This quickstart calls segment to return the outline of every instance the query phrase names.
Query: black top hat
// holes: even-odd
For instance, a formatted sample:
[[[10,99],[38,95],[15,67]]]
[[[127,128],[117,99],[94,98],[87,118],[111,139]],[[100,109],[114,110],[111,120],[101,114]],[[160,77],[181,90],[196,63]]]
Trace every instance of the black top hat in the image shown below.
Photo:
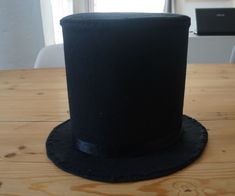
[[[61,124],[54,129],[49,136],[46,144],[48,157],[61,169],[76,175],[95,180],[110,182],[133,181],[154,178],[170,174],[186,166],[196,159],[202,153],[207,141],[207,131],[200,123],[193,119],[182,115],[185,80],[188,33],[190,18],[181,15],[167,14],[121,13],[91,13],[73,15],[63,18],[61,22],[63,30],[68,92],[71,119]]]

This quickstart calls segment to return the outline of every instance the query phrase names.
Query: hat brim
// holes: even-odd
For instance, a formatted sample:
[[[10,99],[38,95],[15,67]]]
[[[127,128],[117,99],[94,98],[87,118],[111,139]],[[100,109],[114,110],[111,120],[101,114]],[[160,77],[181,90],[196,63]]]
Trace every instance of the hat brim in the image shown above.
[[[46,144],[47,155],[49,158],[56,166],[65,171],[88,179],[106,182],[121,182],[136,181],[156,178],[168,175],[185,167],[194,161],[202,152],[206,145],[208,138],[207,129],[196,120],[184,115],[182,123],[183,132],[180,139],[172,146],[141,157],[108,158],[92,156],[75,149],[73,143],[72,133],[69,120],[61,124],[54,128],[48,137]]]

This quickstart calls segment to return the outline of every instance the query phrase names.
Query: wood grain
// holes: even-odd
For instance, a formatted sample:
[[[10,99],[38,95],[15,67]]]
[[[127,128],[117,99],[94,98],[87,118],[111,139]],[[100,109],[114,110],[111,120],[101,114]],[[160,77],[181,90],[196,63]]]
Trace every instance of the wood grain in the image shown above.
[[[188,68],[186,86],[185,98],[184,113],[188,114],[200,120],[207,120],[228,119],[235,120],[235,103],[234,99],[235,95],[235,65],[231,64],[219,65],[221,64],[206,64],[204,65],[189,65]]]
[[[39,70],[23,70],[13,71],[9,70],[0,72],[0,109],[1,107],[0,121],[62,121],[68,118],[69,114],[68,113],[67,92],[66,87],[65,74],[63,69],[43,69]]]
[[[0,114],[0,121],[62,121],[69,118],[69,114],[67,97],[65,73],[63,69],[40,69],[36,70],[0,71],[0,107],[2,112]],[[194,64],[188,66],[187,79],[186,85],[184,113],[188,114],[200,120],[235,119],[235,105],[233,97],[235,96],[234,87],[235,89],[235,66],[232,64],[206,64],[200,65]],[[206,106],[206,110],[203,108]]]
[[[235,65],[188,65],[184,112],[189,115],[199,119],[202,124],[208,128],[209,138],[208,146],[202,156],[192,164],[184,169],[172,175],[157,179],[131,183],[127,183],[111,184],[92,181],[68,174],[55,167],[47,158],[45,152],[45,142],[48,135],[52,128],[69,117],[64,69],[19,70],[11,71],[0,71],[0,78],[0,195],[18,196],[29,195],[82,195],[112,196],[117,195],[128,196],[132,195],[149,196],[158,195],[162,196],[167,195],[173,196],[186,195],[219,195],[235,195],[235,75]]]

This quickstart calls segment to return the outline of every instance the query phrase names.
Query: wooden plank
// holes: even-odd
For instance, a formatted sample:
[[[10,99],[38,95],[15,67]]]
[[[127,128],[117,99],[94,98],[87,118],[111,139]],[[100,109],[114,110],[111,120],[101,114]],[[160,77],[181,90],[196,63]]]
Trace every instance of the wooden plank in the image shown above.
[[[209,64],[201,65],[193,64],[188,66],[185,97],[184,108],[184,113],[194,117],[199,120],[204,120],[231,119],[235,119],[235,65],[231,64],[227,64],[223,65],[219,64]]]
[[[69,114],[66,87],[65,73],[63,69],[39,69],[35,70],[2,71],[0,71],[0,107],[1,111],[0,116],[0,121],[62,121],[69,118]],[[234,119],[235,119],[235,66],[230,64],[221,65],[209,64],[201,65],[188,65],[184,113],[192,116],[200,120]]]
[[[112,196],[116,195],[127,196],[132,196],[136,195],[145,196],[153,196],[158,195],[162,196],[171,195],[175,196],[182,195],[224,195],[233,196],[235,193],[235,186],[234,169],[230,169],[229,165],[224,165],[225,169],[218,164],[216,168],[211,165],[205,169],[199,170],[199,175],[194,175],[190,172],[181,172],[177,175],[164,177],[156,180],[151,180],[139,182],[131,183],[110,184],[106,183],[96,182],[79,178],[79,177],[64,175],[56,176],[30,177],[20,178],[1,178],[2,182],[0,190],[0,195],[23,195],[54,195],[52,196],[61,195],[82,195]],[[217,175],[211,175],[217,173],[217,171],[222,171]]]
[[[49,132],[60,122],[0,122],[0,195],[80,195],[157,195],[155,194],[164,195],[197,194],[202,195],[213,194],[211,195],[235,194],[235,142],[234,144],[235,133],[234,129],[235,125],[235,120],[221,120],[219,121],[205,121],[201,122],[209,129],[209,143],[204,153],[196,162],[182,170],[172,175],[163,178],[133,183],[128,183],[114,184],[95,182],[65,173],[56,167],[47,159],[45,151],[45,142]]]
[[[45,141],[50,131],[59,123],[69,118],[65,77],[64,69],[51,69],[4,71],[0,71],[0,188],[0,195],[120,195],[235,195],[235,145],[234,141],[235,135],[235,65],[188,65],[184,112],[189,115],[198,119],[208,128],[209,138],[209,143],[204,153],[197,161],[184,169],[172,175],[158,179],[132,183],[111,184],[92,181],[68,174],[55,167],[47,158],[45,152]]]
[[[8,162],[8,163],[13,162],[30,162],[28,163],[34,162],[47,163],[48,161],[45,155],[45,142],[49,133],[59,122],[2,122],[0,125],[0,160]],[[202,121],[202,124],[208,129],[209,137],[209,142],[207,147],[205,151],[206,154],[200,162],[205,162],[209,163],[216,162],[235,162],[235,144],[234,140],[235,136],[235,120],[222,120],[220,121]]]
[[[1,111],[0,117],[0,121],[57,121],[64,120],[69,118],[68,109],[67,95],[67,91],[65,79],[65,74],[64,69],[36,69],[32,70],[4,71],[0,71],[0,107]]]

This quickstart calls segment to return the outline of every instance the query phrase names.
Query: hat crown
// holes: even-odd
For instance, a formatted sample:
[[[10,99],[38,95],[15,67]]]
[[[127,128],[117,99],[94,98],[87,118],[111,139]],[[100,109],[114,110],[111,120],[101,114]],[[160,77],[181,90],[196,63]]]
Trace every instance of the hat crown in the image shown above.
[[[121,156],[125,154],[134,154],[156,148],[163,148],[174,142],[178,137],[181,131],[185,79],[188,31],[190,19],[185,16],[171,14],[113,13],[95,13],[91,14],[79,14],[66,17],[61,22],[63,28],[65,56],[67,77],[70,111],[73,135],[78,149],[91,154],[103,156]]]

